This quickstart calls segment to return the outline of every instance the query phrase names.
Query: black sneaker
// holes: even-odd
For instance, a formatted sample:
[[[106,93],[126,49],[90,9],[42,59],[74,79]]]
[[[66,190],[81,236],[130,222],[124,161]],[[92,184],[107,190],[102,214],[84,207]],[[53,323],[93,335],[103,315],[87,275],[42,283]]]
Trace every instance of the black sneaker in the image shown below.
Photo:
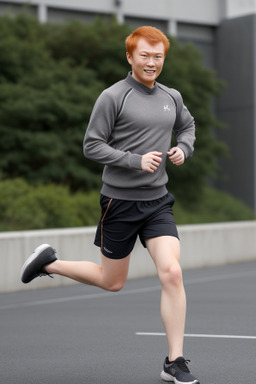
[[[21,273],[21,279],[24,284],[28,283],[34,279],[39,276],[43,276],[47,275],[51,277],[49,273],[47,273],[44,267],[49,264],[57,260],[57,258],[54,249],[48,244],[43,244],[38,246],[28,259],[27,259],[22,268]]]
[[[171,362],[170,363],[168,357],[166,357],[163,368],[164,368],[162,372],[161,373],[161,378],[165,381],[171,381],[175,383],[176,384],[200,384],[198,380],[192,375],[191,375],[189,370],[187,366],[188,361],[190,360],[186,360],[182,357],[179,357],[175,360]]]

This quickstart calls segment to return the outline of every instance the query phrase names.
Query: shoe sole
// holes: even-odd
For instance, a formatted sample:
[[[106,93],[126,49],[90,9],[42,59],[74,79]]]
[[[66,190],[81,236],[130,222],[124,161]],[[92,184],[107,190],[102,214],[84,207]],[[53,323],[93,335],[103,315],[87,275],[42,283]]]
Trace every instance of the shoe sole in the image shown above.
[[[198,380],[196,380],[188,382],[181,382],[176,379],[171,375],[167,373],[163,370],[160,375],[162,380],[169,382],[174,382],[176,384],[200,384]]]
[[[43,244],[39,246],[35,249],[35,250],[29,257],[24,264],[21,270],[21,278],[22,282],[26,284],[27,283],[31,281],[32,280],[25,282],[23,281],[24,273],[27,268],[38,256],[41,253],[48,248],[53,248],[48,244]]]
[[[160,375],[162,380],[169,382],[174,382],[174,379],[172,375],[171,377],[171,375],[167,373],[163,370]]]

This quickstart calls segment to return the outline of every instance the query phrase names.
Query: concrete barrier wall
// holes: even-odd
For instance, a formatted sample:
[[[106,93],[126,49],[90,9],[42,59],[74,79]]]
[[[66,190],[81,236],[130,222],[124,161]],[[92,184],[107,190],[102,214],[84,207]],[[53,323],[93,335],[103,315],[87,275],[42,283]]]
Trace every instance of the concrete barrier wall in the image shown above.
[[[20,280],[20,270],[25,260],[40,243],[50,243],[57,251],[57,256],[64,260],[87,260],[100,263],[99,249],[93,243],[96,227],[79,228],[10,232],[0,232],[0,292],[7,292],[19,290],[43,288],[63,285],[74,284],[72,280],[59,276],[54,276],[54,279],[47,278],[39,278],[26,285],[22,284]],[[181,242],[181,264],[184,269],[223,265],[229,263],[249,261],[256,260],[256,221],[223,223],[197,225],[178,226]],[[147,252],[138,241],[132,255],[128,279],[156,275],[155,266]]]

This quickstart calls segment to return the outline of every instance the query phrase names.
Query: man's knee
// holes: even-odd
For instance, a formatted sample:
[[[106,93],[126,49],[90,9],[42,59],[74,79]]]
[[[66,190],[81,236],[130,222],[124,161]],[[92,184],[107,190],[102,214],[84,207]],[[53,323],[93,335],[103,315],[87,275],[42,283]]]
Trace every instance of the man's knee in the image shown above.
[[[170,286],[179,287],[182,283],[183,279],[182,278],[182,270],[179,263],[177,262],[166,267],[161,273],[160,279],[163,286]]]
[[[119,281],[109,282],[105,284],[105,288],[107,291],[116,292],[120,291],[124,286],[126,281],[121,280],[117,280]]]

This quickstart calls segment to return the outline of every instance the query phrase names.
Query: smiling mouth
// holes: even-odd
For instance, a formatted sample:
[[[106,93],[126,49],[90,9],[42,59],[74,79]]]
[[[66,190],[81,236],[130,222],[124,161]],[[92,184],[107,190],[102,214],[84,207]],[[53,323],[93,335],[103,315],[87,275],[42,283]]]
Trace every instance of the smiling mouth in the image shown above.
[[[153,74],[157,71],[153,70],[143,70],[147,73],[149,74]]]

